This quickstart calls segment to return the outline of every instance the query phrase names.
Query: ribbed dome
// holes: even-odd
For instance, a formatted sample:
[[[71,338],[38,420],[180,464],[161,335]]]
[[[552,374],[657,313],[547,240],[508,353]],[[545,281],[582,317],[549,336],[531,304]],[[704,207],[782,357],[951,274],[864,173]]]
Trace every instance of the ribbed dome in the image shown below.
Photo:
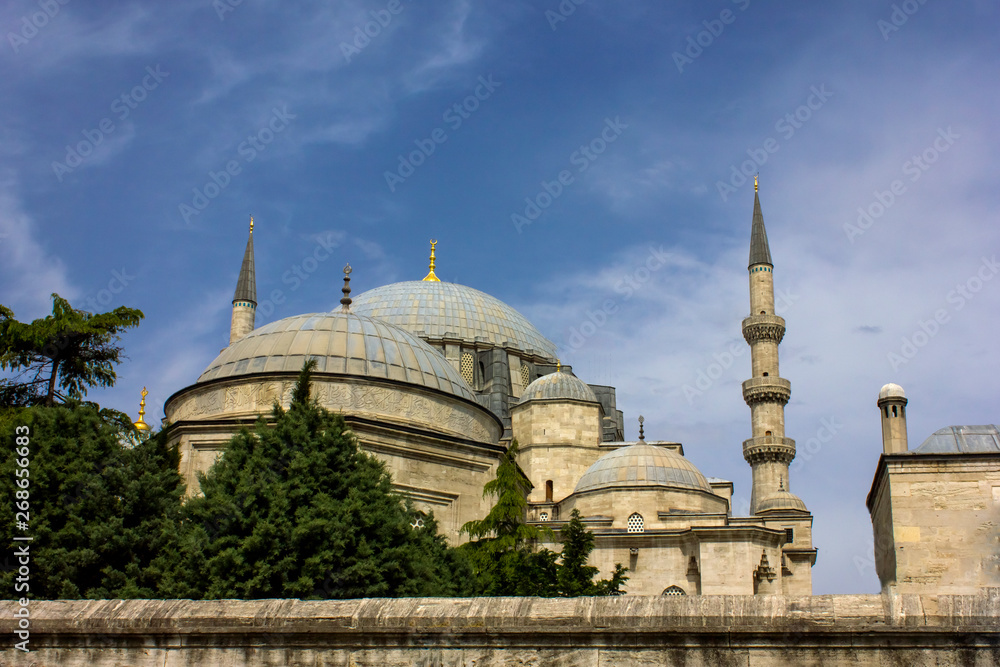
[[[798,496],[788,491],[782,490],[774,493],[764,498],[758,505],[756,512],[759,513],[771,510],[795,510],[808,511],[804,502]]]
[[[536,354],[555,361],[556,346],[548,340],[519,312],[494,297],[473,288],[453,283],[426,281],[409,281],[387,285],[367,291],[355,297],[351,308],[353,312],[380,319],[430,340],[453,338],[474,342],[478,339],[499,346],[509,346],[519,351]]]
[[[880,389],[878,397],[879,399],[894,398],[905,398],[905,393],[903,389],[900,385],[893,383],[888,383]]]
[[[923,442],[915,451],[919,454],[950,453],[1000,453],[1000,428],[996,425],[966,425],[962,426],[951,426],[938,430]]]
[[[359,314],[338,312],[299,315],[272,322],[253,331],[224,350],[198,379],[198,383],[216,379],[271,372],[299,372],[306,359],[313,358],[317,360],[316,373],[334,373],[393,380],[439,390],[475,401],[471,388],[439,352],[412,334],[392,325]]]
[[[530,400],[543,399],[572,399],[597,403],[598,399],[591,388],[580,379],[566,372],[558,371],[540,377],[529,384],[520,398],[520,403],[524,403]]]
[[[639,443],[618,449],[603,456],[588,468],[577,484],[575,492],[579,492],[618,487],[657,486],[678,487],[713,492],[706,479],[696,467],[680,454],[664,448]]]

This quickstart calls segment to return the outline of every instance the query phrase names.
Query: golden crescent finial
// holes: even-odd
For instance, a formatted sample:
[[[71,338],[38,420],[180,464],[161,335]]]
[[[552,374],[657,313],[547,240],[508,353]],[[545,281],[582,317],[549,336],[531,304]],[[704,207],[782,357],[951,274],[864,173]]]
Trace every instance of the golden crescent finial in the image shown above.
[[[436,263],[435,260],[435,247],[438,241],[436,240],[430,240],[431,248],[429,267],[429,273],[423,279],[423,281],[440,282],[440,279],[435,274]]]
[[[755,174],[754,176],[754,180],[755,194],[758,190],[758,178],[759,174]]]
[[[143,387],[141,394],[142,397],[140,402],[139,419],[134,424],[137,430],[145,432],[151,430],[150,426],[144,422],[145,406],[145,400],[148,393],[146,387]]]
[[[251,235],[252,234],[254,225],[254,223],[252,215],[250,217],[250,225],[249,229]]]

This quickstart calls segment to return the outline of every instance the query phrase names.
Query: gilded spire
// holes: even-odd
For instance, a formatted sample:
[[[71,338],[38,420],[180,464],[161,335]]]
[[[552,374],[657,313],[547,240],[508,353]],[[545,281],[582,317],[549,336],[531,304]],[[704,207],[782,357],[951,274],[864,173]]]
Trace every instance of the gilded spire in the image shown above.
[[[639,425],[639,441],[644,442],[644,418],[641,414],[638,419]]]
[[[134,423],[135,428],[140,431],[147,432],[151,430],[151,428],[148,424],[144,422],[145,406],[145,399],[148,394],[146,387],[143,387],[141,394],[142,397],[140,403],[139,416],[138,420]]]
[[[349,307],[353,301],[350,297],[351,290],[350,285],[350,276],[352,269],[349,263],[343,268],[344,276],[344,285],[341,291],[344,295],[340,301],[342,305],[342,312],[349,312]]]
[[[762,264],[773,266],[769,249],[768,241],[756,186],[757,182],[755,176],[755,196],[753,213],[749,261],[750,268],[755,265]]]
[[[557,360],[557,365],[556,372],[561,372],[561,362],[558,358]]]
[[[238,301],[249,302],[256,306],[256,287],[254,262],[253,227],[253,220],[251,216],[250,231],[244,256],[233,301]]]
[[[438,241],[434,240],[430,240],[431,250],[429,266],[429,272],[426,277],[423,278],[423,281],[440,282],[440,279],[435,274],[435,247]]]
[[[758,178],[759,174],[755,174],[754,177],[754,183],[755,193],[758,192]]]

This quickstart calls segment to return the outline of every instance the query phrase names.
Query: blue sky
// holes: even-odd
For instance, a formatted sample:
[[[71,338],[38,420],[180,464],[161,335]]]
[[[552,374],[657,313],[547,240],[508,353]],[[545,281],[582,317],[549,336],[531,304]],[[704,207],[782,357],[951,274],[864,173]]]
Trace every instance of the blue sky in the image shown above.
[[[815,513],[815,593],[877,591],[865,499],[881,448],[876,395],[881,384],[895,380],[908,390],[911,447],[944,425],[997,423],[1000,225],[997,4],[986,0],[828,3],[728,2],[504,2],[303,2],[100,2],[15,0],[0,11],[0,301],[24,321],[48,313],[52,291],[85,308],[139,307],[147,319],[123,340],[129,357],[113,390],[92,392],[91,398],[135,415],[140,387],[149,386],[150,416],[158,420],[166,397],[194,381],[228,340],[230,306],[251,213],[254,217],[260,311],[257,323],[338,306],[341,266],[350,261],[355,291],[425,275],[429,238],[437,239],[438,276],[494,294],[527,315],[587,382],[615,385],[631,438],[643,413],[648,438],[683,441],[687,455],[705,474],[735,481],[735,509],[748,502],[750,471],[740,452],[751,426],[739,385],[751,372],[739,322],[748,312],[746,261],[753,198],[751,173],[758,171],[781,311],[787,322],[780,373],[793,383],[786,428],[801,452],[789,483]]]

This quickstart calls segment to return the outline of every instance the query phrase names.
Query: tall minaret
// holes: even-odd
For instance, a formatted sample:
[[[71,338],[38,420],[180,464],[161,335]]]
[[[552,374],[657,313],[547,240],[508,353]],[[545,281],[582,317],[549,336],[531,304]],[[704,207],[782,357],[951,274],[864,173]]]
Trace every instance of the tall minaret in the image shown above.
[[[233,308],[231,324],[230,345],[250,332],[254,329],[256,303],[256,290],[254,260],[253,231],[253,219],[251,215],[249,236],[232,304]]]
[[[743,383],[744,398],[751,410],[752,437],[743,443],[744,456],[752,469],[751,514],[756,514],[763,500],[773,494],[790,492],[788,468],[795,455],[795,441],[785,437],[784,408],[790,397],[790,382],[779,376],[778,348],[785,332],[785,320],[774,313],[773,267],[759,200],[757,179],[755,176],[755,192],[749,260],[749,276],[751,315],[742,321],[743,336],[751,348],[752,378]]]

